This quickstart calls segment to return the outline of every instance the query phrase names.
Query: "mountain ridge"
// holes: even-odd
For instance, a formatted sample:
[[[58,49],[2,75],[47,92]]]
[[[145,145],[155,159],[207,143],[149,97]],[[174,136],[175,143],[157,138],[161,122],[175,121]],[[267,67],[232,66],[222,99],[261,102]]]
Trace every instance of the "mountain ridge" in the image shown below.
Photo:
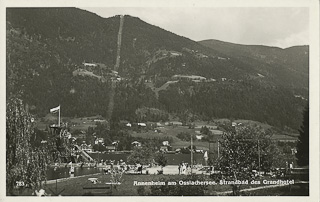
[[[114,120],[138,120],[136,110],[144,107],[155,108],[184,117],[185,111],[202,119],[223,118],[246,118],[270,123],[282,127],[288,126],[297,129],[301,120],[301,113],[306,102],[298,96],[308,98],[308,49],[305,54],[298,48],[290,48],[286,54],[278,55],[268,47],[262,48],[268,50],[265,57],[261,57],[261,47],[257,48],[260,52],[252,51],[252,47],[245,49],[240,45],[231,45],[226,42],[215,42],[216,46],[212,47],[191,40],[147,23],[136,17],[125,15],[122,37],[119,72],[110,73],[116,63],[117,39],[120,20],[118,15],[107,19],[86,11],[74,8],[43,8],[17,9],[9,8],[7,14],[7,96],[22,91],[22,98],[31,106],[31,111],[39,116],[44,116],[50,107],[54,107],[58,102],[65,107],[67,116],[87,116],[100,114],[105,116],[108,106],[109,95],[112,79],[119,79],[116,85]],[[175,75],[195,75],[204,77],[208,81],[200,82],[180,80],[171,84],[157,95],[153,89],[173,80]],[[78,76],[72,72],[84,68],[88,74],[96,77]],[[85,67],[82,62],[97,63],[96,67]]]
[[[235,45],[245,46],[249,46],[256,47],[254,46],[261,47],[271,48],[282,49],[282,50],[298,47],[309,47],[309,45],[308,44],[300,45],[295,45],[284,48],[276,46],[271,45],[255,44],[247,44],[232,42],[226,41],[215,39],[211,38],[213,39],[207,39],[197,40],[198,43],[200,43],[208,41],[214,41],[224,43]]]

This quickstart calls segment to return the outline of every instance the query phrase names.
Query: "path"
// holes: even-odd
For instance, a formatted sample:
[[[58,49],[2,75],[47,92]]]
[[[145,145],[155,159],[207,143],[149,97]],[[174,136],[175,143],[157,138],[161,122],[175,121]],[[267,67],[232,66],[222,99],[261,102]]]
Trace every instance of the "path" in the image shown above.
[[[114,71],[118,71],[118,69],[120,65],[120,53],[121,49],[122,33],[124,21],[124,17],[122,14],[120,17],[120,23],[118,35],[117,48],[117,50],[116,63],[114,67]]]
[[[114,67],[114,71],[118,71],[120,64],[120,53],[121,49],[122,33],[124,21],[124,16],[122,15],[120,15],[120,22],[118,35],[117,48],[116,63]],[[110,121],[112,116],[114,105],[114,97],[115,93],[116,81],[114,81],[112,80],[111,86],[110,97],[107,112],[107,120],[108,120],[110,124]],[[109,123],[108,125],[110,125]]]

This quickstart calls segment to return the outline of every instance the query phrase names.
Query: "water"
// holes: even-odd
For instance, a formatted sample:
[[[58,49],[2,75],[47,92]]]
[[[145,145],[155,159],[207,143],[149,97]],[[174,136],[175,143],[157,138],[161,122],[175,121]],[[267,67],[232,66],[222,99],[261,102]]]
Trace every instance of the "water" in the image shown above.
[[[126,162],[127,162],[127,157],[131,154],[124,154],[104,153],[91,153],[89,155],[94,159],[98,159],[96,160],[101,161],[102,158],[104,161],[109,160],[114,160],[116,164],[117,162],[118,161],[122,160]],[[191,164],[191,155],[189,154],[164,154],[164,155],[167,159],[168,160],[167,165],[177,165],[183,161],[183,162]],[[204,164],[203,154],[195,153],[197,154],[193,154],[193,158],[195,163]]]
[[[71,167],[56,167],[54,168],[52,167],[47,170],[47,180],[51,180],[63,178],[67,178],[71,176],[69,172],[70,168]],[[77,176],[88,175],[90,174],[101,173],[103,172],[102,168],[85,168],[75,167],[74,173],[72,176],[76,177]]]
[[[70,172],[69,174],[70,167],[52,167],[47,170],[47,180],[51,180],[71,177]],[[104,161],[109,160],[114,160],[116,164],[117,162],[118,161],[122,160],[126,162],[127,162],[127,157],[131,154],[127,154],[101,153],[90,153],[89,155],[93,158],[100,161],[102,158]],[[167,165],[177,165],[182,162],[186,163],[191,164],[191,158],[190,154],[163,154],[167,157],[168,163],[167,161]],[[103,173],[103,168],[86,168],[75,167],[75,171],[72,177],[99,173]],[[193,158],[195,163],[198,164],[204,164],[203,154],[195,153],[197,154],[193,154]]]

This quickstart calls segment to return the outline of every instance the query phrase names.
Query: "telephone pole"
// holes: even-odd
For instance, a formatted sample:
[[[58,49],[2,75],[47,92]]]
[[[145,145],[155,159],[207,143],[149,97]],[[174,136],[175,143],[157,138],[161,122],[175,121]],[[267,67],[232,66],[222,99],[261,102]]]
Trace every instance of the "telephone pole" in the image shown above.
[[[191,135],[191,173],[192,175],[193,161],[193,142],[192,133]]]

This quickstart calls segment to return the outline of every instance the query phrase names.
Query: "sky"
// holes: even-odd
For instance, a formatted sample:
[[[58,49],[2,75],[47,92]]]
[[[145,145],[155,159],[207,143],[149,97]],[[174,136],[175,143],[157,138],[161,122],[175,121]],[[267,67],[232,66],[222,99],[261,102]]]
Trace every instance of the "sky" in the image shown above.
[[[278,47],[285,48],[297,45],[309,45],[309,10],[305,7],[213,7],[209,8],[205,7],[188,7],[184,8],[180,7],[162,7],[158,8],[152,7],[112,7],[114,8],[98,7],[94,8],[82,7],[82,9],[98,14],[99,16],[107,18],[115,15],[124,14],[137,17],[146,22],[155,25],[179,35],[184,36],[193,40],[197,41],[209,39],[215,39],[223,41],[241,44],[274,46]]]

